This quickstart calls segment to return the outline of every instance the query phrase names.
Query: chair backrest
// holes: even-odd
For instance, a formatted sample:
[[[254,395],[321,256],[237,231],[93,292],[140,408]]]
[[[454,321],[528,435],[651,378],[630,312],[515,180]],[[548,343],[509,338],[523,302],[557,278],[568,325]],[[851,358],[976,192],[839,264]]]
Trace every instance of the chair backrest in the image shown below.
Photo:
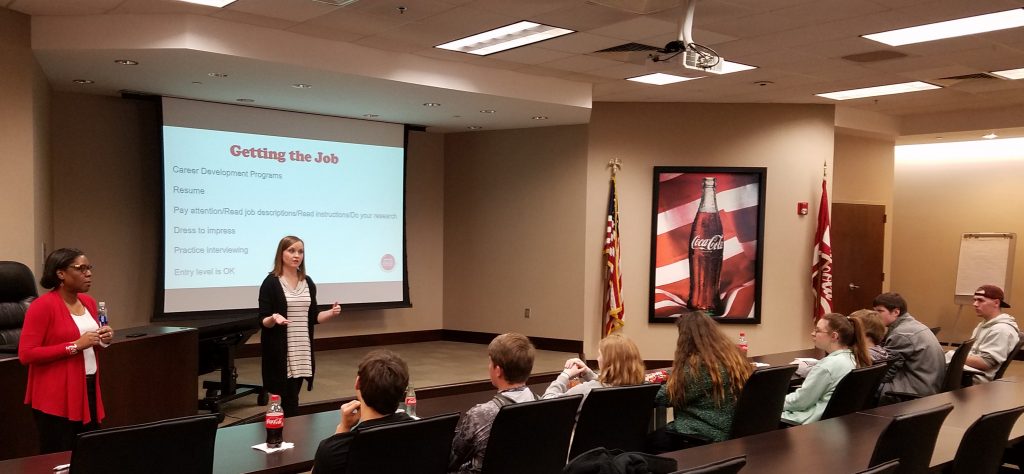
[[[212,473],[217,425],[217,415],[210,414],[185,417],[144,424],[97,430],[81,434],[75,439],[70,462],[70,474],[88,474],[109,472],[182,473]]]
[[[949,472],[953,474],[994,474],[998,472],[1002,463],[1003,453],[1008,441],[1009,434],[1017,420],[1024,410],[1024,405],[1016,408],[989,413],[982,416],[969,427],[962,438]]]
[[[976,339],[971,338],[961,343],[954,353],[947,365],[945,376],[940,393],[962,388],[962,377],[964,368],[964,364]]]
[[[731,439],[767,432],[778,428],[781,415],[792,377],[797,369],[797,365],[780,366],[760,368],[754,371],[745,383],[742,391],[736,403],[730,435]]]
[[[862,471],[855,474],[890,474],[894,473],[898,470],[900,463],[898,459],[897,460],[893,460],[874,466]]]
[[[357,431],[352,441],[347,462],[347,473],[412,472],[445,474],[447,470],[455,430],[460,414],[452,413],[416,420],[386,424]]]
[[[593,448],[601,447],[626,451],[642,451],[654,405],[654,400],[660,388],[656,383],[639,385],[599,388],[590,391],[584,400],[577,421],[569,456],[570,459]]]
[[[879,437],[876,443],[869,465],[874,466],[897,458],[901,463],[896,473],[918,473],[927,472],[941,425],[953,407],[950,402],[936,407],[913,413],[895,416]]]
[[[993,380],[997,380],[1002,378],[1010,364],[1017,356],[1021,349],[1022,345],[1024,345],[1024,337],[1020,337],[1020,333],[1018,342],[1008,355],[1006,359],[1000,366],[996,373],[994,375]]]
[[[565,465],[573,426],[582,395],[564,397],[505,405],[498,412],[492,426],[482,466],[482,474],[520,473],[559,473]]]
[[[888,367],[888,364],[876,364],[871,366],[853,369],[838,383],[822,415],[822,420],[845,415],[868,408]]]
[[[25,265],[19,262],[9,261],[0,261],[0,352],[16,353],[26,311],[30,302],[38,296],[35,279],[30,269]]]
[[[746,464],[746,455],[741,455],[735,457],[729,458],[692,468],[677,471],[671,474],[734,474],[740,471]]]

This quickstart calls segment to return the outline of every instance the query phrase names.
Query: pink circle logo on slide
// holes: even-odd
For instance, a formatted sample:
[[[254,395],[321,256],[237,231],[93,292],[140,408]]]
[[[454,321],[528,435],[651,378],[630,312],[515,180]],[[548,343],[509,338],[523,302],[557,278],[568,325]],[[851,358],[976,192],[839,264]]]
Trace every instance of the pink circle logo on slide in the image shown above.
[[[386,254],[381,257],[380,261],[380,265],[382,269],[386,271],[392,271],[395,265],[395,258],[390,254]]]

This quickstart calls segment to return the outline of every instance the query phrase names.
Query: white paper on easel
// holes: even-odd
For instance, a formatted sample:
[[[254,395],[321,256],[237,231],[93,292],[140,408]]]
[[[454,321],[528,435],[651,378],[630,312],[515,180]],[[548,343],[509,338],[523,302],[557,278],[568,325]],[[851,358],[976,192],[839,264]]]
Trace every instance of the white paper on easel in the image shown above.
[[[959,304],[969,304],[975,290],[981,285],[990,284],[1003,288],[1006,295],[1006,301],[1010,300],[1011,285],[1016,235],[1012,233],[964,233],[961,240],[954,296],[954,301]]]

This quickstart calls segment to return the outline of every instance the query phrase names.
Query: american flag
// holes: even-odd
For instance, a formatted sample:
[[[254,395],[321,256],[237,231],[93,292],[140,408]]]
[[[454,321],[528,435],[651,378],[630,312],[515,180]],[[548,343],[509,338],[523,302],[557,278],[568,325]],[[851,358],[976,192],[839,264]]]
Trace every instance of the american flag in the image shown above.
[[[823,178],[821,200],[819,206],[817,231],[815,237],[815,245],[811,275],[812,287],[815,296],[814,313],[814,322],[826,314],[832,312],[832,254],[830,244],[830,223],[829,206],[826,186],[826,182]]]
[[[759,190],[759,173],[660,173],[658,189],[658,213],[656,217],[656,244],[654,293],[652,302],[655,318],[673,318],[686,311],[689,297],[689,241],[692,227],[700,202],[703,178],[716,177],[717,201],[725,243],[719,289],[725,310],[712,316],[734,319],[752,318],[756,317],[756,265],[758,248]]]
[[[604,328],[604,335],[607,336],[624,325],[624,306],[622,301],[621,261],[619,230],[618,207],[615,178],[613,174],[610,183],[610,191],[608,204],[604,250],[607,268],[606,272],[607,284],[605,292],[605,306],[606,320]]]

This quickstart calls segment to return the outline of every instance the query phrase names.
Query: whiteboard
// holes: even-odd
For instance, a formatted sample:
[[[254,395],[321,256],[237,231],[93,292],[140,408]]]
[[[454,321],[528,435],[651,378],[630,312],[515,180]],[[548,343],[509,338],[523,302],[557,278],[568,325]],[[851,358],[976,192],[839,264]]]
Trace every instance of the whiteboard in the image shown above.
[[[954,297],[955,303],[966,304],[970,302],[976,289],[981,285],[990,284],[1003,288],[1008,302],[1010,297],[1016,237],[1016,233],[964,233],[961,238]]]

